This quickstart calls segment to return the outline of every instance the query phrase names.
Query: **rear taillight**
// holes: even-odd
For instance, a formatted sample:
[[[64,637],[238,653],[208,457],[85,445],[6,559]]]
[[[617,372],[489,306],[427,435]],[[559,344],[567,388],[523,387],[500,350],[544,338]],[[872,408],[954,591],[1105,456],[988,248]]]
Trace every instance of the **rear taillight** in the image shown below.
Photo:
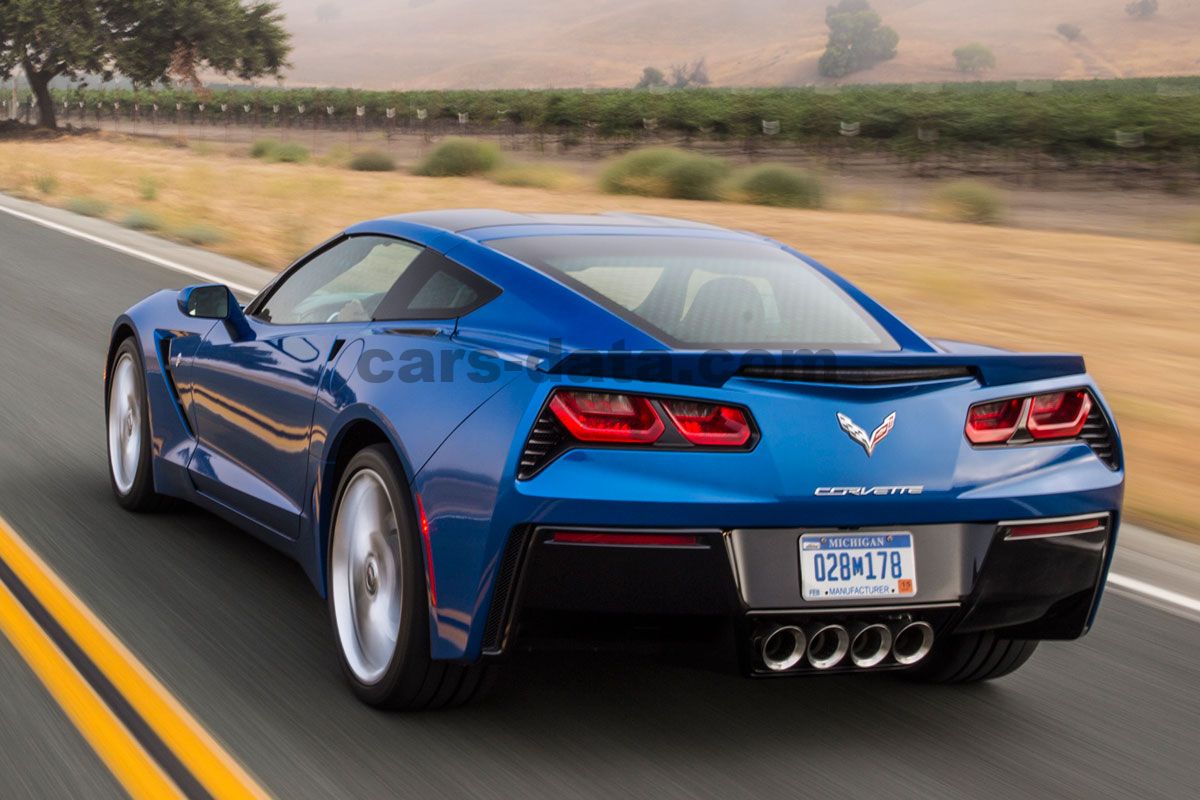
[[[758,434],[749,411],[740,407],[702,400],[577,389],[557,389],[538,418],[522,452],[518,475],[522,478],[530,477],[562,453],[578,445],[672,449],[749,450],[756,445]]]
[[[974,405],[969,409],[966,430],[967,437],[973,444],[990,444],[1006,442],[1016,433],[1021,419],[1025,403],[1023,397]]]
[[[999,444],[1074,439],[1079,437],[1094,405],[1090,393],[1083,389],[1070,390],[987,402],[970,406],[964,434],[975,445]]]
[[[639,444],[651,444],[658,440],[665,429],[665,425],[650,401],[644,397],[617,393],[573,391],[559,391],[551,400],[550,409],[573,437],[583,442]]]
[[[1079,435],[1091,410],[1092,402],[1089,394],[1083,389],[1039,395],[1032,399],[1027,426],[1030,434],[1036,439],[1074,438]]]
[[[700,446],[731,447],[740,447],[750,440],[752,432],[745,413],[738,408],[688,400],[663,400],[663,406],[671,420],[686,439],[692,444]]]

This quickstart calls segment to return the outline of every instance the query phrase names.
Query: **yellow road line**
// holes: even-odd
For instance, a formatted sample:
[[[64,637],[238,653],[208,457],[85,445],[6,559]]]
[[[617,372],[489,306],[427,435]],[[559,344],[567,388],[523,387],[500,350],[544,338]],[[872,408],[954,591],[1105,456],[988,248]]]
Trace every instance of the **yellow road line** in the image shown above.
[[[0,557],[35,597],[187,769],[216,800],[251,798],[264,800],[270,796],[219,744],[75,595],[6,522],[0,517]]]
[[[0,630],[6,636],[113,774],[135,800],[165,800],[185,797],[153,760],[8,589],[0,583]]]

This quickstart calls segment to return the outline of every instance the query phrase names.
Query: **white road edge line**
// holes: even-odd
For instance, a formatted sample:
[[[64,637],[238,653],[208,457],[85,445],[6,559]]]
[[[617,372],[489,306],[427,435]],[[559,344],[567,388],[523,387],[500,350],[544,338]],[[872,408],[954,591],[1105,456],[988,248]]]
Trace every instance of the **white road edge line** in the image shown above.
[[[245,285],[224,280],[218,276],[91,234],[17,210],[0,206],[0,211],[45,227],[146,261],[170,270],[215,283],[223,283],[236,291],[251,295],[257,294],[258,290]],[[1200,613],[1200,600],[1186,595],[1162,588],[1146,582],[1111,572],[1108,576],[1108,583],[1131,593],[1195,613]]]
[[[1116,573],[1110,573],[1108,577],[1108,583],[1114,587],[1136,595],[1185,610],[1194,613],[1200,614],[1200,599],[1195,598],[1156,586],[1147,582]]]
[[[154,264],[161,267],[197,278],[207,282],[224,284],[233,290],[253,296],[257,294],[259,290],[246,285],[229,281],[214,274],[187,266],[171,260],[58,223],[0,205],[0,211],[10,215],[42,226],[110,249]]]

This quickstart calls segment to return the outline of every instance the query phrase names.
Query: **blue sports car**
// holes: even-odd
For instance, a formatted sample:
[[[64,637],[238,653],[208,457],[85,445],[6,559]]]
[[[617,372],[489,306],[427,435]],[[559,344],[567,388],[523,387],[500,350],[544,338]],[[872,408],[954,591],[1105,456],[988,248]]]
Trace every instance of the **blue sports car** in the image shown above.
[[[244,307],[224,285],[204,285],[152,295],[115,320],[105,371],[109,468],[117,502],[135,512],[183,499],[228,519],[297,560],[326,599],[340,661],[351,688],[367,703],[396,709],[457,705],[482,693],[490,667],[514,650],[584,643],[700,644],[752,677],[892,671],[930,682],[975,682],[1009,674],[1028,659],[1041,639],[1076,639],[1092,625],[1114,546],[1124,487],[1121,444],[1112,415],[1078,355],[1024,354],[924,337],[844,279],[777,241],[707,225],[627,214],[577,216],[461,210],[409,214],[356,225],[297,261]]]

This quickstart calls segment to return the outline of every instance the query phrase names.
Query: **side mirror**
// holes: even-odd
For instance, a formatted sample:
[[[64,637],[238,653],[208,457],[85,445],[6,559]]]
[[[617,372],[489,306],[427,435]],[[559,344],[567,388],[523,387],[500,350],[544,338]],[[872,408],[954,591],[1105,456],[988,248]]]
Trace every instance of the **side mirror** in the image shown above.
[[[181,312],[190,317],[206,319],[217,319],[226,320],[230,318],[231,308],[237,306],[236,300],[226,286],[220,284],[193,285],[182,289],[178,296],[178,305]]]
[[[205,284],[186,287],[180,291],[177,301],[180,311],[187,316],[199,319],[212,319],[224,321],[232,339],[238,341],[255,339],[255,335],[234,295],[224,284]]]

